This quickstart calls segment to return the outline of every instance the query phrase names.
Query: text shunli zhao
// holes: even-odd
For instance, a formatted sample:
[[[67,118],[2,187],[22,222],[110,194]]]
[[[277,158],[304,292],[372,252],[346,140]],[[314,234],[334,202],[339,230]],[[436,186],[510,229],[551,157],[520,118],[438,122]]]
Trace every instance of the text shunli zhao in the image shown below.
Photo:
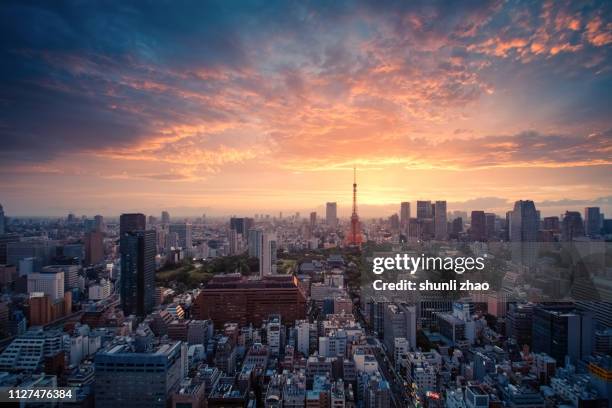
[[[412,275],[419,271],[453,271],[458,274],[462,274],[471,271],[482,271],[485,267],[485,257],[453,257],[411,256],[407,254],[396,254],[395,256],[385,257],[373,257],[373,274],[380,275],[387,271],[409,272]],[[489,284],[485,282],[484,283],[465,281],[467,282],[460,282],[461,287],[458,287],[457,282],[453,280],[446,282],[431,282],[427,280],[418,284],[405,280],[398,282],[384,282],[381,280],[375,280],[372,287],[376,290],[482,290],[489,290]]]

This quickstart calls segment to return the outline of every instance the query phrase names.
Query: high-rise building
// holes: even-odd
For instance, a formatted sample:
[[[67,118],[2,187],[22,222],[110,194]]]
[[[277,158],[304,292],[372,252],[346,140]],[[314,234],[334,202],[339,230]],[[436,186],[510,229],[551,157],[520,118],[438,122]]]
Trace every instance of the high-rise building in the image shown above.
[[[434,226],[435,236],[436,240],[445,240],[448,238],[447,223],[447,206],[446,201],[436,201],[434,205],[435,211],[434,222]]]
[[[170,223],[170,216],[168,212],[166,211],[162,211],[161,216],[161,221],[162,225],[169,225]]]
[[[574,240],[576,238],[585,236],[585,231],[584,226],[580,212],[570,211],[566,211],[562,221],[561,230],[562,241],[566,241],[569,242]]]
[[[63,272],[64,280],[64,291],[69,291],[74,288],[78,288],[79,284],[79,266],[75,265],[50,265],[42,268],[42,273],[54,273]]]
[[[400,226],[403,232],[407,232],[408,226],[409,221],[411,216],[410,202],[402,202],[400,206]]]
[[[255,257],[260,258],[262,253],[263,234],[263,230],[257,229],[251,228],[253,229],[248,230],[248,239],[247,243],[249,248],[248,251],[250,257]]]
[[[310,226],[311,232],[316,227],[317,217],[317,213],[315,212],[311,212],[310,215]]]
[[[516,200],[511,216],[510,235],[510,240],[512,243],[512,258],[514,262],[529,266],[533,266],[536,262],[538,250],[538,242],[539,219],[534,202],[530,200]]]
[[[8,264],[7,257],[7,247],[9,243],[15,243],[20,241],[20,235],[13,233],[8,234],[7,233],[3,234],[0,234],[0,265]]]
[[[154,289],[156,245],[156,234],[154,230],[144,230],[145,218],[144,214],[123,214],[120,218],[120,241],[121,263],[120,293],[122,309],[126,315],[135,314],[139,316],[144,316],[152,311],[154,304]],[[135,227],[144,229],[129,229]]]
[[[102,215],[95,215],[94,217],[94,221],[95,231],[104,233],[106,229],[105,222],[104,224],[104,219]]]
[[[188,223],[182,223],[178,224],[170,224],[169,229],[170,234],[177,233],[178,241],[178,246],[188,251],[192,248],[192,225]]]
[[[326,205],[326,224],[330,227],[336,227],[338,222],[337,213],[337,203],[335,202],[327,202]]]
[[[485,222],[486,236],[488,240],[491,240],[495,238],[496,234],[496,215],[493,213],[485,213]]]
[[[161,345],[151,352],[135,352],[126,345],[120,344],[111,346],[106,350],[98,352],[95,356],[96,382],[95,405],[102,408],[114,408],[121,406],[143,408],[155,407],[164,408],[168,407],[168,400],[172,392],[177,389],[182,379],[183,361],[186,358],[183,343],[179,341]]]
[[[6,228],[5,214],[4,213],[3,207],[0,203],[0,235],[5,234]]]
[[[248,231],[248,230],[252,228],[254,224],[254,220],[252,218],[244,217],[231,217],[230,220],[230,229],[234,229],[238,233],[244,236]]]
[[[43,273],[35,272],[27,275],[27,289],[30,294],[37,292],[41,292],[48,296],[51,300],[53,302],[63,299],[65,286],[64,281],[64,272],[60,270],[51,270]]]
[[[486,238],[486,216],[484,211],[472,211],[471,214],[470,228],[469,230],[470,236],[473,241],[484,241]]]
[[[409,343],[411,347],[415,347],[416,343],[417,319],[416,307],[405,304],[398,304],[392,303],[386,305],[384,317],[384,341],[388,349],[389,350],[393,350],[396,338],[405,338]]]
[[[417,219],[428,219],[432,218],[432,206],[431,201],[417,201]]]
[[[141,231],[146,229],[146,218],[144,214],[138,213],[127,213],[120,216],[120,235],[122,235],[126,232]]]
[[[85,256],[85,265],[94,265],[98,264],[103,261],[104,257],[104,253],[103,238],[104,234],[100,231],[92,231],[85,234],[84,238]]]
[[[592,315],[587,312],[579,312],[573,304],[557,303],[553,304],[544,304],[536,306],[533,313],[533,351],[537,353],[545,353],[554,358],[563,367],[566,355],[570,357],[571,361],[575,362],[592,353],[593,346],[592,339],[594,328]]]
[[[260,273],[261,277],[265,276],[274,275],[277,273],[277,243],[276,236],[271,233],[263,233],[262,236],[262,245],[261,243],[262,251],[260,259],[259,257]]]
[[[602,219],[599,207],[586,207],[584,211],[585,218],[584,219],[585,232],[587,236],[593,237],[600,236]]]

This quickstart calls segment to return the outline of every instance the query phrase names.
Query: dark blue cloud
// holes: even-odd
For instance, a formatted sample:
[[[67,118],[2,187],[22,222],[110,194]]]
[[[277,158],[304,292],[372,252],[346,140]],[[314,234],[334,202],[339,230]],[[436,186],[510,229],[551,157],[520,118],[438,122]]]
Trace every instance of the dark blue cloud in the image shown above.
[[[434,104],[462,104],[478,98],[484,90],[475,79],[493,83],[510,79],[534,84],[533,103],[546,103],[552,98],[568,121],[605,124],[608,120],[611,89],[610,46],[590,43],[585,33],[587,22],[599,17],[601,32],[609,32],[610,10],[609,2],[555,3],[549,12],[542,3],[486,1],[462,2],[431,1],[305,2],[266,1],[122,2],[63,2],[21,1],[0,4],[0,124],[1,160],[43,160],[64,152],[128,146],[153,134],[160,125],[188,122],[192,118],[211,123],[240,119],[249,102],[235,99],[232,104],[219,103],[228,89],[260,95],[263,100],[274,98],[280,91],[268,82],[269,77],[280,74],[287,95],[309,92],[301,74],[305,69],[332,80],[324,92],[330,100],[346,95],[348,78],[365,75],[380,58],[356,48],[358,42],[370,42],[380,54],[395,55],[404,61],[403,74],[409,76],[422,69],[448,79],[431,97]],[[558,30],[553,26],[566,15],[581,17],[580,30]],[[550,30],[546,55],[534,53],[531,48],[543,28]],[[528,44],[510,49],[503,55],[495,55],[499,43],[523,38]],[[580,46],[580,50],[551,55],[552,47],[563,45]],[[208,98],[204,103],[184,94],[197,94]],[[231,76],[219,81],[218,75]]]

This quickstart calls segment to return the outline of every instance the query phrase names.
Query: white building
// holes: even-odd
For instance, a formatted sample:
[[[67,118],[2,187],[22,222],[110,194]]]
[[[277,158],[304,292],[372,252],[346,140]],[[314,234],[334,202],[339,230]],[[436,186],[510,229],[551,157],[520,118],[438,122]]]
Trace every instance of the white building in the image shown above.
[[[109,280],[103,279],[98,283],[96,283],[88,287],[89,300],[100,300],[105,299],[109,297],[111,293],[111,284]]]
[[[62,300],[64,296],[64,272],[48,272],[46,273],[30,273],[27,277],[27,285],[28,293],[41,292],[49,296],[52,301]]]

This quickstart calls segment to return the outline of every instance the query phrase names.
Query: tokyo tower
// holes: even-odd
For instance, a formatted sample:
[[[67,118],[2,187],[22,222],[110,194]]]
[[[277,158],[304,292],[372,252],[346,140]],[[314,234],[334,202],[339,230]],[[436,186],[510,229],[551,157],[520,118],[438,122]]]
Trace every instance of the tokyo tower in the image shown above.
[[[348,245],[353,246],[360,246],[363,242],[363,237],[361,233],[360,223],[359,218],[357,211],[357,194],[356,171],[356,167],[354,167],[353,197],[353,202],[352,213],[350,221],[351,222],[350,229],[346,240]]]

